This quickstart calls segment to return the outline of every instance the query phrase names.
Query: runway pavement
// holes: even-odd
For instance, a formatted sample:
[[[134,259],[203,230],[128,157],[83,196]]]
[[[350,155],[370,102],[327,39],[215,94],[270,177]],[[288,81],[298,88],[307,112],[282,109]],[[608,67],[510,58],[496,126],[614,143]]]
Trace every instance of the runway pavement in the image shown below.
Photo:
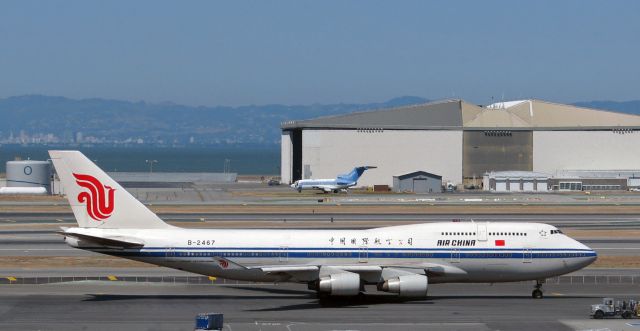
[[[225,330],[486,330],[559,330],[609,328],[613,330],[633,329],[625,324],[630,320],[612,320],[596,321],[589,318],[590,304],[599,303],[604,295],[627,299],[640,297],[640,285],[615,285],[599,286],[567,284],[545,285],[546,298],[539,300],[530,299],[531,283],[485,285],[442,284],[430,286],[430,297],[426,300],[404,301],[386,294],[371,294],[359,299],[339,300],[323,307],[304,286],[295,284],[214,286],[210,285],[170,285],[91,282],[43,285],[0,285],[0,330],[193,330],[194,315],[203,312],[219,312],[225,314]]]

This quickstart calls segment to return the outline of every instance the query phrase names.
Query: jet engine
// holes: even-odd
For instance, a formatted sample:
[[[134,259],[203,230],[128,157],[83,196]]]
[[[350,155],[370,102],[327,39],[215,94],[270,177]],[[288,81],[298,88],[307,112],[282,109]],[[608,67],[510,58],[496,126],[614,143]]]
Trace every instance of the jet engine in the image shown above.
[[[360,276],[356,273],[336,273],[321,277],[318,282],[317,290],[322,293],[326,293],[332,296],[354,296],[359,294],[360,290]]]
[[[396,293],[401,297],[427,297],[428,281],[427,276],[415,274],[416,275],[403,275],[389,279],[378,285],[378,290],[387,292]]]

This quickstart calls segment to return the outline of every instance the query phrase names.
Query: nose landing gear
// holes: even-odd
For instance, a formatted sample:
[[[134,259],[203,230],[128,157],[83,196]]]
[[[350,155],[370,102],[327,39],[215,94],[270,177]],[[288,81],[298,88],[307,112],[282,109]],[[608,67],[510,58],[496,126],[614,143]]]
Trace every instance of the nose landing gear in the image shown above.
[[[535,288],[532,292],[532,298],[536,299],[540,299],[543,298],[542,284],[544,283],[544,280],[537,280],[536,283]]]

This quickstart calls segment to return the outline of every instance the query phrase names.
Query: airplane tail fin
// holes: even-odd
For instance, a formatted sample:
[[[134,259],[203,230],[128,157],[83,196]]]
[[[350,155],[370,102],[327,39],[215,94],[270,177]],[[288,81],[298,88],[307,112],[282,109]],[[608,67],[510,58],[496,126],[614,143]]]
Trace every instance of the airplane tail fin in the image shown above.
[[[134,197],[84,155],[78,151],[48,151],[79,226],[85,228],[134,228],[138,229],[167,228],[171,226],[164,222],[155,214]]]
[[[373,166],[362,166],[358,167],[355,167],[350,173],[343,175],[339,176],[339,178],[348,180],[354,182],[356,182],[362,175],[365,171],[365,170],[375,168],[377,168]]]

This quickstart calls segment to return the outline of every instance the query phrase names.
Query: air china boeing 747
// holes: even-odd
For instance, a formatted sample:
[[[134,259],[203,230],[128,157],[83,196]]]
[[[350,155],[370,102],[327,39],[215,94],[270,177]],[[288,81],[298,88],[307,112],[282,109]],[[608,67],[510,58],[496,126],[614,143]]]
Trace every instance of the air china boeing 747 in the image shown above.
[[[468,222],[434,223],[385,227],[362,230],[202,229],[183,229],[165,223],[81,153],[77,151],[49,151],[50,155],[79,226],[62,230],[65,241],[73,247],[205,275],[246,281],[307,283],[322,298],[333,296],[354,296],[362,293],[365,284],[375,284],[380,291],[391,292],[403,297],[426,297],[429,284],[455,282],[494,283],[532,280],[537,281],[531,297],[542,298],[541,286],[545,279],[581,269],[595,261],[597,256],[592,249],[570,238],[553,226],[538,223]]]

